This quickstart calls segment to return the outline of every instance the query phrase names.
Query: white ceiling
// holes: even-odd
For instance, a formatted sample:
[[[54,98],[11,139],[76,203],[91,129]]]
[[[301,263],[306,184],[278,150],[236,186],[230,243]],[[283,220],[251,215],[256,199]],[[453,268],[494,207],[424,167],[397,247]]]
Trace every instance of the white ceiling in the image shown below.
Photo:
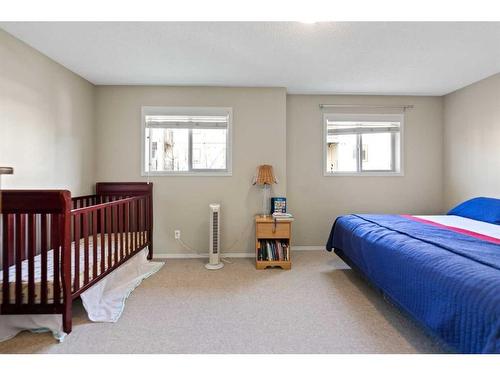
[[[0,27],[96,85],[166,85],[269,86],[286,87],[290,93],[347,93],[425,95],[442,95],[494,74],[500,72],[500,23],[381,23],[324,23],[308,24],[293,22],[203,22],[91,23],[51,22],[37,23],[21,22],[11,23],[1,22]]]

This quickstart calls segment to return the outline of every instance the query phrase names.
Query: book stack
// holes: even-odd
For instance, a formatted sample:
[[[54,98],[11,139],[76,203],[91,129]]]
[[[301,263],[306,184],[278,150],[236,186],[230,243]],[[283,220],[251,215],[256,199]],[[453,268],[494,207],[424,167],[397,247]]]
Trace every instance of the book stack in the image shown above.
[[[288,213],[282,213],[274,212],[272,215],[273,219],[277,221],[293,221],[294,219],[292,214]]]
[[[288,241],[278,240],[260,240],[260,247],[258,250],[257,259],[260,261],[290,261],[290,250]]]

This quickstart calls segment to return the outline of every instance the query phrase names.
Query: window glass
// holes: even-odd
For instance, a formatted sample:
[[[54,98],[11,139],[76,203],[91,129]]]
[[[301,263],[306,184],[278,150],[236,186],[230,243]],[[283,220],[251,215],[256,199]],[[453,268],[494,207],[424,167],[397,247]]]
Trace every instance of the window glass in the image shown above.
[[[226,169],[226,145],[227,129],[192,129],[192,145],[193,149],[192,168],[195,169],[206,169],[211,170],[222,169]]]
[[[147,129],[152,147],[150,165],[150,169],[152,172],[163,171],[188,171],[188,157],[189,129],[177,129],[152,128]]]
[[[231,118],[232,108],[223,107],[149,107],[142,107],[143,121],[143,154],[144,158],[142,174],[149,173],[159,175],[178,174],[195,175],[201,173],[227,175],[231,175]]]
[[[325,118],[326,149],[325,164],[326,174],[358,174],[383,172],[384,173],[399,173],[401,166],[401,140],[401,127],[403,119],[402,115],[366,115],[344,114],[327,114]]]
[[[327,168],[328,172],[357,172],[357,135],[348,134],[346,135],[332,135],[328,137],[327,158]]]
[[[364,171],[392,171],[393,145],[391,133],[374,133],[370,134],[361,134],[362,150],[362,161],[361,166]]]

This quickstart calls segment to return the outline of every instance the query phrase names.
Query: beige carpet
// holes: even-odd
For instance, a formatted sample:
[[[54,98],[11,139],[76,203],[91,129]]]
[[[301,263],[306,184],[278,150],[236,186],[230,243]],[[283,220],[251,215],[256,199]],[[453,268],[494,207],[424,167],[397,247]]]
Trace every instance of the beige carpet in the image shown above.
[[[318,251],[293,253],[293,267],[291,271],[272,269],[256,271],[251,259],[234,259],[220,271],[206,271],[200,259],[182,260],[169,260],[162,270],[148,279],[131,294],[121,319],[116,323],[93,323],[88,320],[80,303],[74,307],[74,330],[62,344],[57,344],[49,333],[39,334],[24,332],[6,342],[0,343],[0,353],[425,353],[444,352],[441,348],[420,329],[388,303],[333,254]]]

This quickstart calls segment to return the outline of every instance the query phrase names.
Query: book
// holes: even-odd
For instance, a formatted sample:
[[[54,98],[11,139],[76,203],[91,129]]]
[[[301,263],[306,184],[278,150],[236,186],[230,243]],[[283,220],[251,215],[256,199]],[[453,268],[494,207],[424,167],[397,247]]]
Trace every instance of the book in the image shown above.
[[[268,241],[266,244],[267,250],[267,259],[268,261],[272,261],[273,259],[272,251],[271,242]]]
[[[292,214],[288,213],[273,213],[272,216],[274,220],[279,221],[294,221],[294,218]]]
[[[286,198],[284,197],[272,197],[271,200],[271,214],[278,213],[286,213]]]
[[[259,240],[260,245],[257,254],[257,259],[260,261],[289,261],[290,257],[289,249],[289,245],[287,241],[281,240],[275,240]]]

